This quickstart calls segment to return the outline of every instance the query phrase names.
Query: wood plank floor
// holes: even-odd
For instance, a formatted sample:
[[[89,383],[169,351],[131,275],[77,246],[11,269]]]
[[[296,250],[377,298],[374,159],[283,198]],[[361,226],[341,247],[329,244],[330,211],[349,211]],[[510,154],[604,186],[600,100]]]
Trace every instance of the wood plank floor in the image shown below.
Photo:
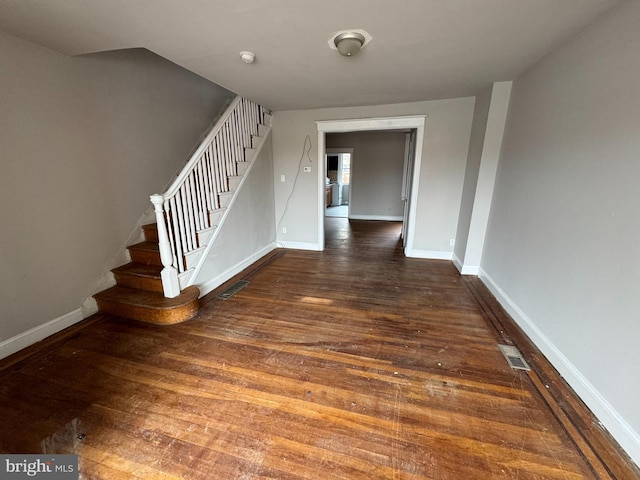
[[[78,453],[82,478],[111,479],[606,479],[640,479],[637,472],[574,398],[559,406],[557,399],[568,391],[477,280],[460,277],[451,262],[408,259],[401,254],[398,224],[327,218],[327,249],[323,252],[281,251],[244,275],[251,283],[228,301],[208,295],[197,318],[179,325],[155,326],[99,315],[0,363],[0,453]],[[528,372],[510,369],[496,346],[498,342],[522,342],[536,371]]]

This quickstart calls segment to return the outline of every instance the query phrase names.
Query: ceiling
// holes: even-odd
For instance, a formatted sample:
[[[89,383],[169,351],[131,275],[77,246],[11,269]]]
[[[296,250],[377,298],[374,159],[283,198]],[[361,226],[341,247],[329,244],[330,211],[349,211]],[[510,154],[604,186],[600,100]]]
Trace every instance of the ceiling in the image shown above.
[[[474,95],[492,82],[515,79],[546,54],[617,4],[619,0],[239,0],[0,0],[0,29],[68,55],[75,55],[125,48],[146,48],[230,90],[277,110],[399,103]],[[374,39],[357,55],[347,59],[329,48],[328,40],[332,33],[346,29],[365,29]],[[245,65],[238,56],[241,50],[252,50],[256,55],[255,64]]]

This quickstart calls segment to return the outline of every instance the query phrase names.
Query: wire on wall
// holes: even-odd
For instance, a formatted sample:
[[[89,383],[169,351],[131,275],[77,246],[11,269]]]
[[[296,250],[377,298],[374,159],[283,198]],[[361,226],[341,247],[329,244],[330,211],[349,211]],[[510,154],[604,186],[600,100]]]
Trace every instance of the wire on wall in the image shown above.
[[[312,144],[311,137],[307,134],[304,142],[302,151],[298,165],[298,167],[291,191],[288,196],[285,205],[283,212],[277,224],[277,232],[281,231],[280,230],[280,226],[282,222],[286,215],[289,205],[291,199],[295,191],[297,183],[301,170],[302,164],[306,156],[309,163],[313,163],[310,157],[310,152],[312,148]]]

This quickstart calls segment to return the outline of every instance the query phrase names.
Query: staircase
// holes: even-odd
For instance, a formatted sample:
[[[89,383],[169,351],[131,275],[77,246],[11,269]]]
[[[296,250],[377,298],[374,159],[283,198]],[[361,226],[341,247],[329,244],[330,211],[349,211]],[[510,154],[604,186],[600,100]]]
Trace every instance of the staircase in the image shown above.
[[[150,224],[143,227],[145,241],[127,247],[132,261],[112,270],[117,285],[94,295],[100,311],[125,318],[157,324],[169,324],[178,323],[189,319],[197,314],[199,307],[199,290],[193,286],[184,289],[177,297],[169,298],[164,297],[161,276],[162,265],[159,254],[157,224]]]
[[[237,96],[164,195],[151,195],[157,223],[143,226],[144,241],[128,247],[131,262],[112,270],[117,285],[94,295],[100,311],[135,320],[158,324],[171,324],[188,320],[198,313],[200,291],[193,284],[197,274],[222,227],[235,198],[270,129],[270,115],[264,108],[248,100]]]

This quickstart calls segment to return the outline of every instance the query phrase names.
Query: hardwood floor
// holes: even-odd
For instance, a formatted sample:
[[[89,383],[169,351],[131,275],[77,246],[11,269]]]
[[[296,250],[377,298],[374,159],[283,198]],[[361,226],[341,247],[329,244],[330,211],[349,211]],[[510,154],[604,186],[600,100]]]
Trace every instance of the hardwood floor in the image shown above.
[[[228,301],[205,296],[199,315],[184,324],[159,327],[102,314],[0,363],[0,453],[78,453],[83,478],[116,479],[483,479],[632,479],[640,476],[574,398],[559,402],[569,391],[476,279],[460,277],[451,262],[403,258],[399,241],[399,224],[328,218],[325,252],[279,251],[243,275],[251,283]],[[509,369],[496,344],[515,342],[535,367],[533,372]]]

